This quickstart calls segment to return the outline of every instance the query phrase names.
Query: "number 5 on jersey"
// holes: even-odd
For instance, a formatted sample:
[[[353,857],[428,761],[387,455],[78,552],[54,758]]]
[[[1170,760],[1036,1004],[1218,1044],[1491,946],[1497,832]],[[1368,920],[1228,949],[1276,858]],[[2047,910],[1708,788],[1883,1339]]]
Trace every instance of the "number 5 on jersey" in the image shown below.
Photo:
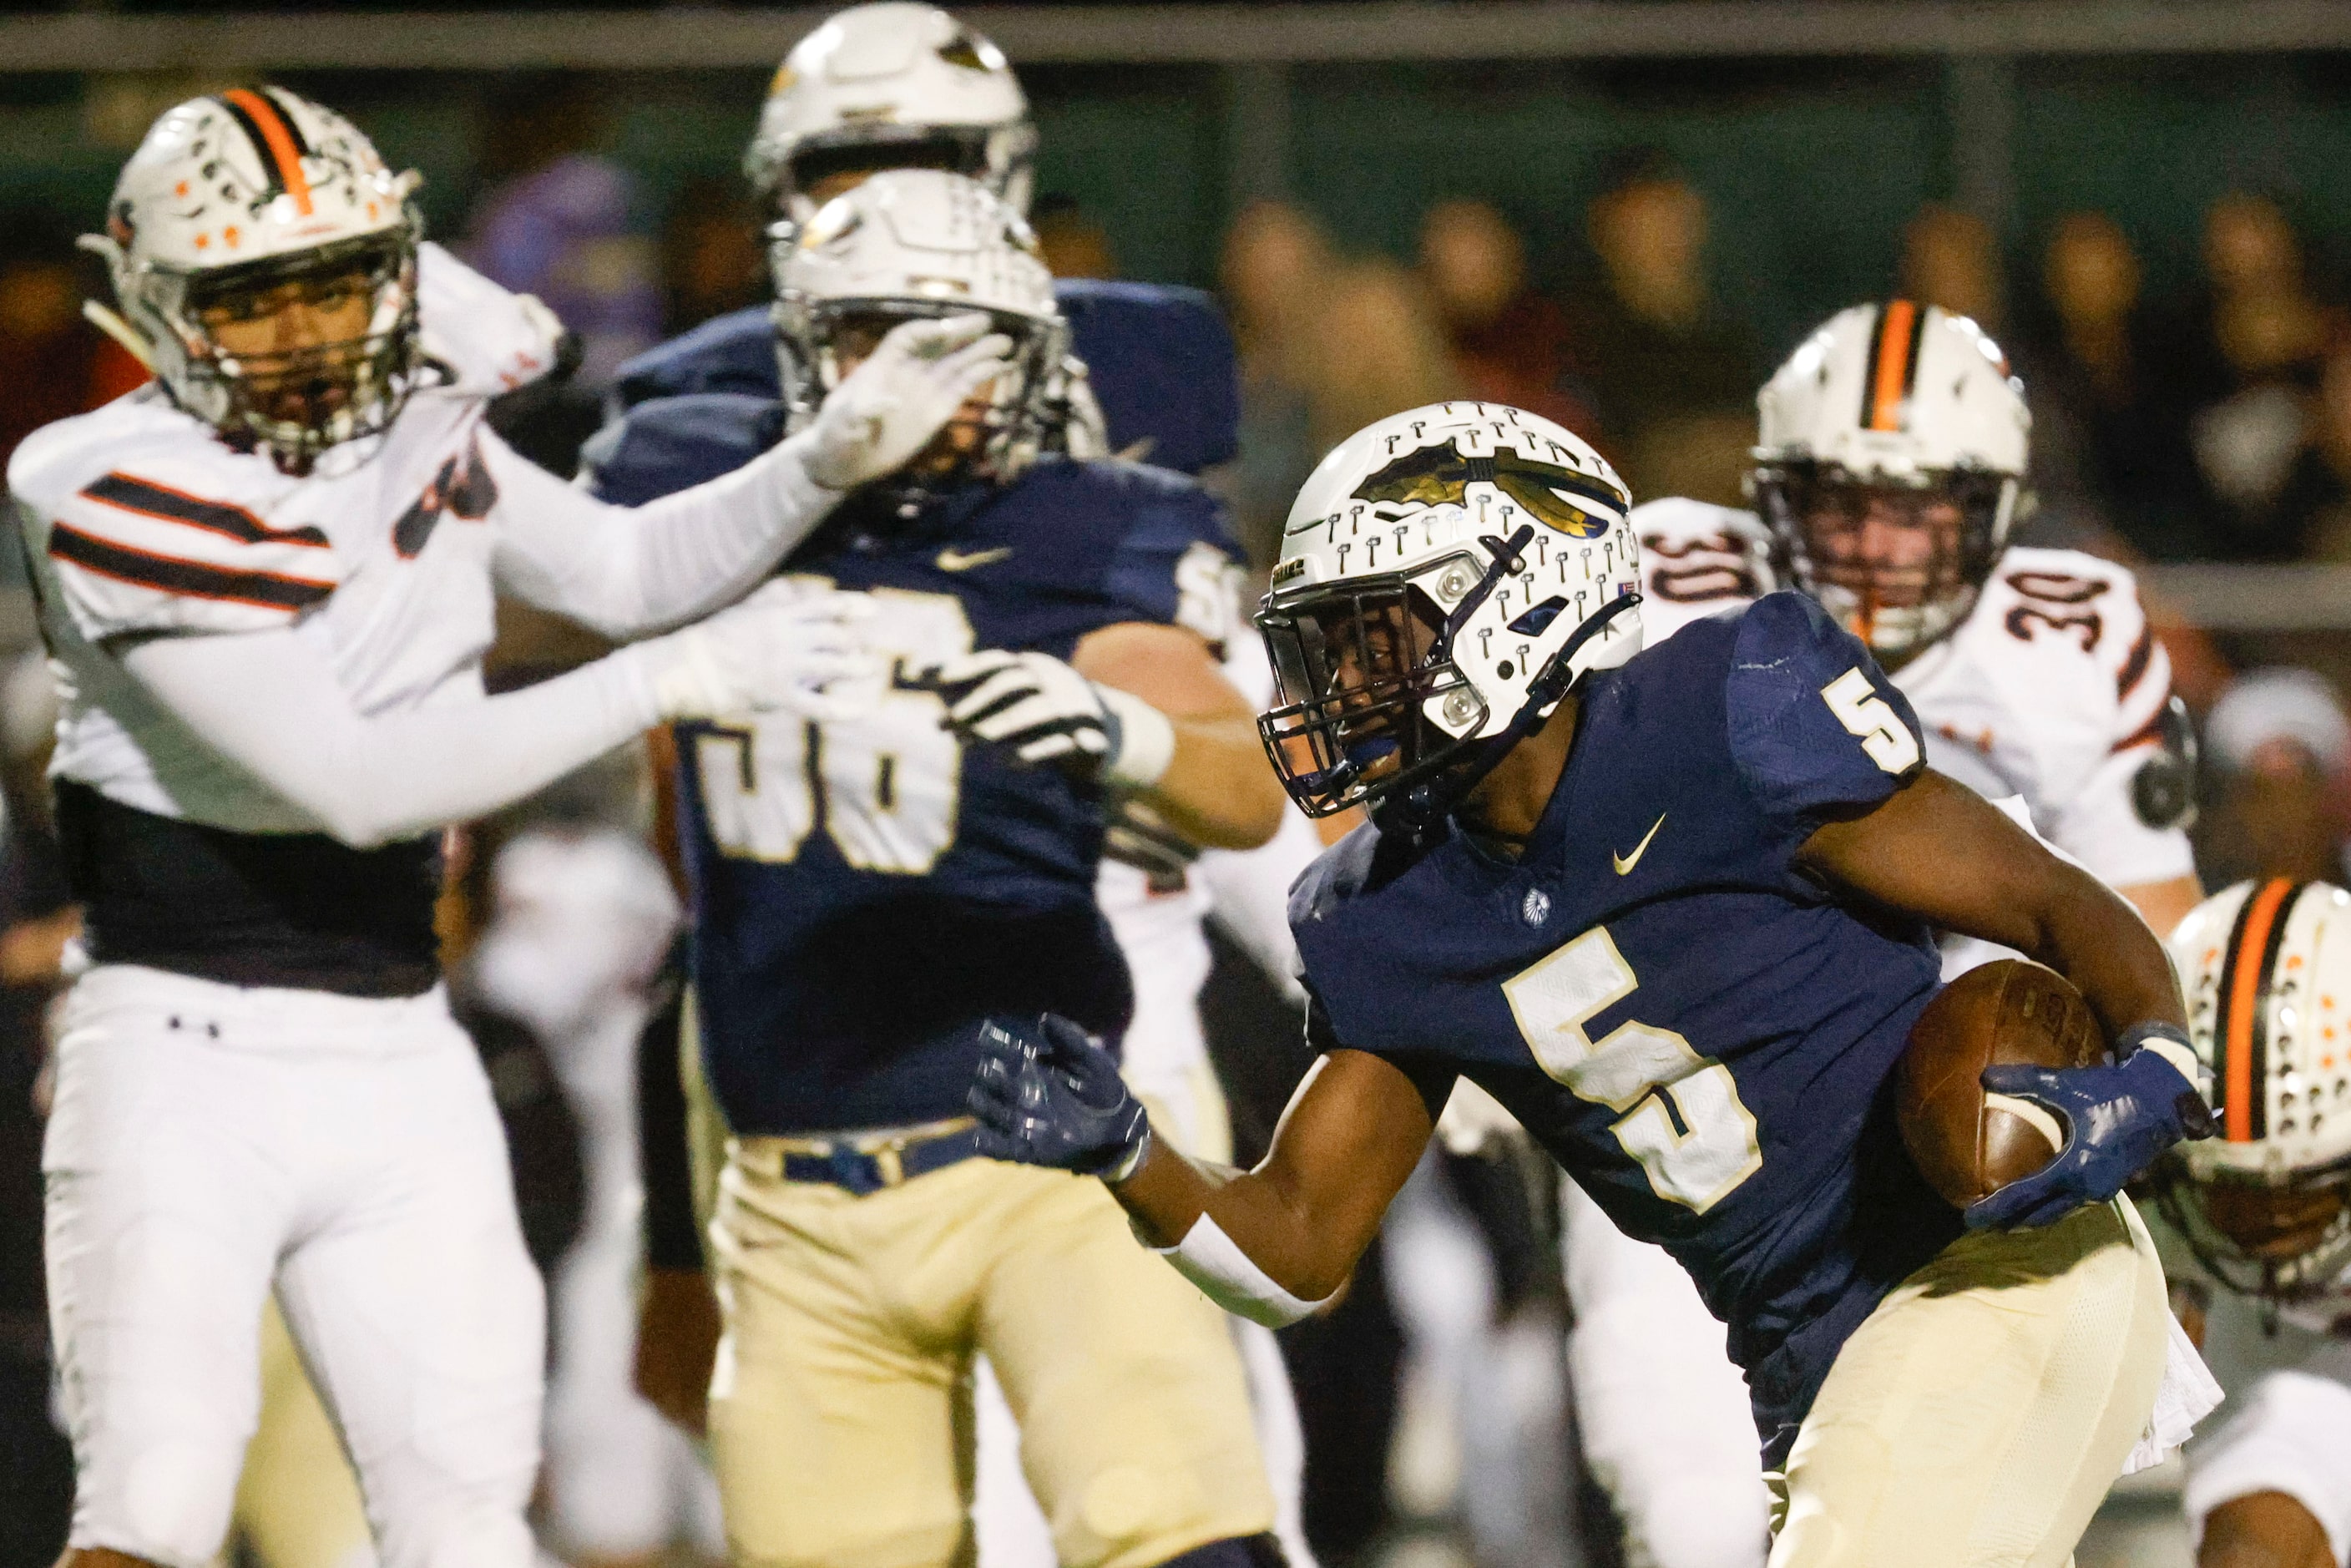
[[[1677,1032],[1629,1019],[1594,1042],[1585,1027],[1597,1013],[1635,993],[1638,979],[1604,927],[1593,928],[1503,984],[1502,988],[1523,1037],[1543,1071],[1582,1099],[1623,1113],[1611,1129],[1626,1153],[1642,1166],[1656,1196],[1703,1214],[1753,1175],[1762,1161],[1754,1121],[1740,1099],[1735,1079],[1725,1064],[1703,1057]]]
[[[1864,752],[1886,773],[1899,775],[1916,766],[1921,757],[1917,740],[1857,665],[1822,688],[1821,695],[1831,711],[1846,730],[1860,739]]]

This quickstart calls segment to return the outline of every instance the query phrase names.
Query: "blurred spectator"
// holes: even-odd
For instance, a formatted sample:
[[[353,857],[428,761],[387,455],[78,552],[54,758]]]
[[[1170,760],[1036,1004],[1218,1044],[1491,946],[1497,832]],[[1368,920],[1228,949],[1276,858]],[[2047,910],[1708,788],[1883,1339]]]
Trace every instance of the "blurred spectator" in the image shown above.
[[[27,209],[0,215],[0,362],[7,371],[0,380],[0,465],[26,434],[45,424],[96,407],[141,382],[147,373],[127,353],[83,320],[79,311],[86,280],[77,261],[72,227],[47,212]]]
[[[1997,338],[2005,327],[2004,286],[1996,241],[1989,225],[1972,214],[1938,204],[1928,204],[1906,225],[1898,289],[1903,297],[1969,317]]]
[[[652,245],[640,227],[634,179],[619,162],[591,151],[602,134],[601,101],[595,79],[578,72],[522,78],[499,88],[483,134],[484,172],[495,182],[477,200],[468,226],[467,260],[504,287],[539,297],[581,340],[580,381],[589,386],[601,385],[622,361],[658,340],[663,319]]]
[[[2140,262],[2123,229],[2105,214],[2084,212],[2064,215],[2051,233],[2041,272],[2045,308],[2018,350],[2034,419],[2033,482],[2052,521],[2079,535],[2111,528],[2138,555],[2159,559],[2193,556],[2199,548],[2194,474],[2179,393],[2179,333],[2151,317],[2142,298]]]
[[[1318,323],[1315,372],[1308,383],[1309,426],[1317,450],[1327,450],[1357,430],[1387,415],[1423,404],[1468,395],[1465,380],[1450,357],[1437,319],[1413,275],[1394,262],[1381,259],[1357,263],[1342,269],[1330,282],[1327,303]]]
[[[2222,197],[2207,213],[2203,242],[2208,290],[2195,315],[2186,386],[2191,409],[2186,427],[2204,499],[2205,554],[2224,559],[2289,560],[2301,556],[2314,507],[2311,495],[2289,491],[2310,433],[2304,402],[2317,387],[2328,333],[2328,315],[2308,287],[2302,248],[2283,211],[2270,199],[2240,193]]]
[[[1106,230],[1071,196],[1049,193],[1036,202],[1031,222],[1047,267],[1056,278],[1114,279],[1120,275],[1115,255]]]
[[[2206,720],[2205,736],[2213,767],[2215,804],[2199,835],[2201,867],[2207,885],[2217,886],[2252,876],[2340,882],[2346,880],[2346,761],[2351,759],[2351,726],[2332,686],[2311,670],[2275,667],[2250,672],[2225,689]]]
[[[688,182],[672,204],[662,236],[664,333],[674,335],[723,314],[764,301],[770,288],[760,212],[738,180],[702,177]]]
[[[1746,330],[1719,313],[1708,298],[1705,265],[1708,217],[1704,198],[1674,164],[1655,151],[1636,150],[1614,158],[1603,193],[1587,207],[1587,235],[1601,268],[1600,286],[1575,302],[1571,336],[1605,430],[1604,445],[1639,498],[1673,493],[1735,504],[1753,437],[1752,401],[1759,364],[1756,346]]]
[[[1220,264],[1220,280],[1240,356],[1241,391],[1240,451],[1229,479],[1231,502],[1243,544],[1259,569],[1271,566],[1289,506],[1320,455],[1309,429],[1306,389],[1312,380],[1318,311],[1335,265],[1328,240],[1310,217],[1285,204],[1260,200],[1241,211],[1228,234]]]
[[[1590,410],[1562,385],[1569,366],[1566,315],[1556,302],[1529,287],[1524,241],[1504,214],[1485,202],[1457,198],[1437,204],[1424,216],[1419,237],[1419,272],[1468,394],[1525,409],[1583,433],[1593,426]]]

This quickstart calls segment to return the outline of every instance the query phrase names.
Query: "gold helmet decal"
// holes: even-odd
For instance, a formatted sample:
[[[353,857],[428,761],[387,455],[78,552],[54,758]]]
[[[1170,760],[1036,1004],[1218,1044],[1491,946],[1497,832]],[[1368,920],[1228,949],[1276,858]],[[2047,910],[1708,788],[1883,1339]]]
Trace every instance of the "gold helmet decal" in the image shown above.
[[[1622,521],[1629,501],[1624,493],[1604,480],[1566,466],[1523,456],[1511,447],[1500,447],[1491,455],[1462,455],[1449,441],[1416,449],[1370,475],[1351,495],[1366,502],[1424,506],[1460,504],[1469,485],[1489,482],[1541,522],[1575,538],[1599,538],[1613,523]]]

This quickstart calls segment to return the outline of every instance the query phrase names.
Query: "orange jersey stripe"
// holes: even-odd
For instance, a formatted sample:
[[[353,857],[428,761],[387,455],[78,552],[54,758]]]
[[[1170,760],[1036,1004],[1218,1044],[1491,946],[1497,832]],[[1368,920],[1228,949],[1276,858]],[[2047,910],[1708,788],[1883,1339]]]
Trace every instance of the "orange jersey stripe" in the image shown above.
[[[266,97],[248,89],[235,89],[223,95],[246,112],[261,132],[283,185],[303,216],[314,213],[309,184],[302,169],[299,152],[277,107]]]
[[[2295,885],[2292,881],[2281,878],[2269,880],[2253,894],[2234,956],[2232,985],[2224,1003],[2222,1037],[2225,1064],[2224,1098],[2224,1135],[2229,1142],[2250,1142],[2252,1138],[2252,1033],[2262,989],[2262,960],[2277,914]]]
[[[1900,428],[1900,408],[1911,355],[1911,341],[1917,308],[1909,300],[1896,299],[1886,303],[1880,329],[1878,356],[1873,369],[1870,429],[1891,432]]]

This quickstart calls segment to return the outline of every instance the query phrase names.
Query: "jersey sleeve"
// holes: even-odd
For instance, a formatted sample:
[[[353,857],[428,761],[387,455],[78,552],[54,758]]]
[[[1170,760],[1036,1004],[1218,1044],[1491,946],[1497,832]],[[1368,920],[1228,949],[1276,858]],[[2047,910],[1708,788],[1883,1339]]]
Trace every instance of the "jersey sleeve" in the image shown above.
[[[93,643],[137,635],[252,632],[280,628],[328,601],[339,583],[339,569],[327,535],[316,525],[277,527],[196,474],[162,476],[145,467],[109,470],[64,494],[21,497],[32,541],[46,556],[63,609],[80,635]]]
[[[1457,1065],[1433,1052],[1407,1051],[1382,1051],[1379,1058],[1404,1072],[1420,1096],[1433,1124],[1440,1118],[1460,1074]],[[1351,1049],[1335,1032],[1325,1008],[1309,985],[1304,1031],[1309,1051],[1317,1058],[1334,1051]]]
[[[1113,550],[1102,584],[1106,597],[1133,619],[1179,625],[1197,633],[1220,654],[1239,626],[1238,554],[1221,506],[1206,491],[1171,475],[1139,482],[1131,522]]]
[[[2168,656],[2148,621],[2132,579],[2118,569],[2107,608],[2117,643],[2113,672],[2116,704],[2105,757],[2096,761],[2074,795],[2056,809],[2050,824],[2050,839],[2111,886],[2126,887],[2194,874],[2193,852],[2185,829],[2192,800],[2192,763],[2187,751],[2185,719],[2174,716]]]
[[[1878,667],[1865,646],[1805,595],[1785,591],[1761,598],[1740,618],[1724,686],[1729,747],[1740,779],[1763,812],[1802,835],[1834,815],[1872,810],[1923,767],[1922,728],[1908,701]]]
[[[1641,549],[1643,602],[1640,611],[1646,645],[1656,645],[1693,621],[1735,610],[1772,590],[1769,535],[1753,514],[1681,497],[1666,497],[1635,507],[1629,518]]]
[[[556,366],[563,328],[552,310],[533,296],[510,292],[468,267],[441,246],[428,242],[418,247],[418,324],[420,353],[449,377],[440,390],[464,396],[496,397],[541,378]]]

